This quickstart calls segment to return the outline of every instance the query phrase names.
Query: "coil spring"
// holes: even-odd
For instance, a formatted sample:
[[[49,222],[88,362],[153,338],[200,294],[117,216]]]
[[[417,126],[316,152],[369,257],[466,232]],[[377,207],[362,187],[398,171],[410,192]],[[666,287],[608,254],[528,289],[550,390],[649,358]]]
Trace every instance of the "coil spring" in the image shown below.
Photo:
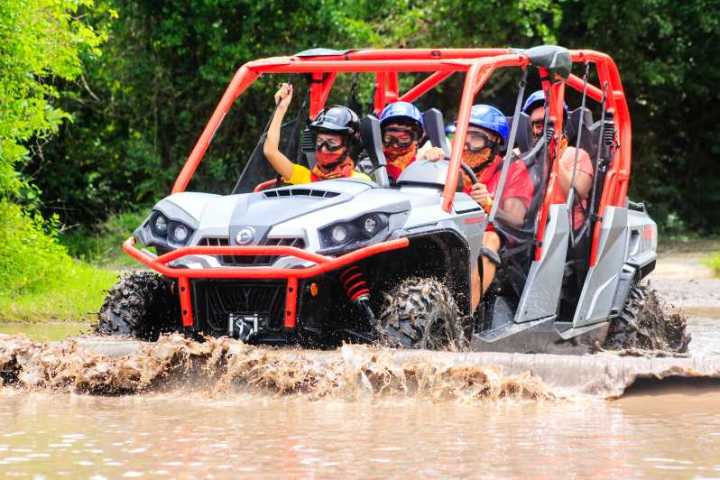
[[[369,298],[370,291],[367,282],[363,273],[358,266],[351,266],[346,269],[340,274],[340,278],[346,293],[349,299],[354,302],[362,298]]]
[[[606,146],[612,146],[614,142],[615,138],[615,128],[614,122],[611,120],[606,122],[604,129],[603,136],[603,141]]]

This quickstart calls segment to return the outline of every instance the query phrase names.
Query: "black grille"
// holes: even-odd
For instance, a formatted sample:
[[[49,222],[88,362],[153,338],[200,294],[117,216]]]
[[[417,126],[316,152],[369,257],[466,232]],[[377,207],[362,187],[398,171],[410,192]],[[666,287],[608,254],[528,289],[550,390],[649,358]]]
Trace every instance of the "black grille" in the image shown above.
[[[285,283],[276,281],[243,282],[232,280],[197,280],[192,282],[194,310],[196,314],[196,327],[201,331],[215,335],[227,334],[229,315],[258,315],[261,323],[271,330],[281,330],[285,298]]]
[[[227,266],[263,266],[270,265],[276,257],[274,256],[245,256],[225,255],[219,257],[220,264]],[[304,239],[299,236],[294,238],[273,238],[262,241],[260,245],[267,246],[286,246],[295,247],[300,249],[304,249],[306,245]],[[200,240],[198,245],[203,246],[228,246],[229,242],[227,238],[207,237]]]
[[[320,198],[332,198],[341,194],[336,192],[307,188],[292,188],[288,189],[270,190],[264,193],[266,198],[278,198],[296,196],[306,196]]]

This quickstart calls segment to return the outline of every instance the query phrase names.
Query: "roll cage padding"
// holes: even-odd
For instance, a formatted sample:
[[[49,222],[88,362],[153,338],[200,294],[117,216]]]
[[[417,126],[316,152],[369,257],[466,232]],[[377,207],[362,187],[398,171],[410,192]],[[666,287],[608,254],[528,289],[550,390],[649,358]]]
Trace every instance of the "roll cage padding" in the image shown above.
[[[432,146],[443,149],[446,157],[450,157],[450,151],[448,143],[445,140],[445,125],[443,115],[441,111],[435,108],[431,108],[423,113],[423,120],[425,128],[425,133]]]
[[[367,115],[360,120],[360,137],[362,145],[364,149],[371,161],[376,174],[377,183],[381,186],[389,186],[390,182],[386,168],[386,160],[382,143],[382,136],[380,122],[374,115]]]
[[[572,66],[572,62],[570,52],[566,49],[562,47],[549,45],[544,45],[524,50],[524,52],[528,57],[532,65],[537,67],[546,69],[551,77],[559,76],[564,79],[568,78],[570,74]]]

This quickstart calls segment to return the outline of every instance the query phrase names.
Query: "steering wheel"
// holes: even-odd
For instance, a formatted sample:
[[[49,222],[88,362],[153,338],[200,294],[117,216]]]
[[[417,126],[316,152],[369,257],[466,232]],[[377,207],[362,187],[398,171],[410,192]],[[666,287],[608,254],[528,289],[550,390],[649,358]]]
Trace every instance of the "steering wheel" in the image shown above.
[[[475,173],[470,166],[466,164],[461,162],[461,167],[464,172],[470,179],[473,185],[477,183],[479,183],[479,181]]]

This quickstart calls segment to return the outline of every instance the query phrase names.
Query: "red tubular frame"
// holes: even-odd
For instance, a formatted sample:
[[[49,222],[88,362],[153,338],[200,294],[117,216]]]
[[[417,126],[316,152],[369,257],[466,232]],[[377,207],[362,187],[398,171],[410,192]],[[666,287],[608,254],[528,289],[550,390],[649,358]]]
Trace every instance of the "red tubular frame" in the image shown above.
[[[171,193],[184,191],[206,152],[213,137],[235,100],[262,74],[311,74],[313,79],[310,89],[310,114],[314,115],[325,106],[338,72],[367,72],[376,74],[375,110],[380,111],[389,100],[414,101],[457,72],[467,72],[459,108],[457,128],[441,205],[446,212],[451,211],[460,169],[462,147],[467,130],[471,107],[475,96],[498,67],[528,67],[528,56],[507,49],[392,49],[351,51],[338,55],[307,57],[276,57],[249,62],[238,69],[178,176]],[[183,326],[193,326],[190,278],[287,279],[284,324],[288,330],[295,327],[298,280],[312,277],[351,264],[369,256],[408,246],[409,240],[402,239],[376,244],[336,258],[328,257],[289,247],[184,247],[156,258],[136,248],[131,237],[123,246],[124,250],[140,262],[166,276],[178,279]],[[573,63],[592,63],[596,64],[600,85],[608,85],[607,108],[614,112],[620,146],[607,173],[598,215],[603,216],[606,206],[623,206],[627,193],[631,156],[631,130],[629,112],[617,67],[608,55],[588,50],[570,51]],[[313,266],[300,269],[278,269],[269,267],[194,269],[168,267],[168,263],[188,255],[240,255],[291,256],[312,262]],[[582,92],[584,81],[573,74],[564,82],[543,81],[543,86],[551,99],[550,114],[560,132],[565,85]],[[547,213],[557,194],[557,162],[554,162],[540,217],[537,240],[536,258],[540,258]],[[427,72],[431,74],[403,94],[399,92],[399,72]],[[591,265],[596,265],[600,226],[598,221],[593,235]],[[602,101],[603,89],[588,84],[587,95],[597,101]]]
[[[617,66],[608,55],[590,50],[570,51],[572,63],[591,63],[595,64],[600,84],[608,86],[607,109],[613,113],[620,147],[612,158],[605,179],[597,216],[602,220],[595,224],[591,245],[590,266],[596,266],[598,259],[598,252],[602,222],[605,210],[609,206],[624,206],[627,196],[632,154],[632,136],[629,110]],[[550,206],[557,201],[559,184],[556,180],[559,166],[557,162],[553,162],[550,178],[540,216],[537,235],[538,245],[535,254],[536,261],[540,259],[542,252],[542,242]],[[583,79],[571,74],[565,83],[553,85],[555,95],[551,95],[551,103],[550,110],[556,121],[561,118],[564,99],[564,84],[582,93],[584,86]],[[588,83],[587,88],[588,97],[601,103],[603,95],[602,89]]]
[[[410,244],[407,237],[371,245],[337,257],[324,256],[293,247],[281,246],[216,247],[208,246],[182,247],[157,257],[135,248],[135,239],[131,236],[123,243],[123,250],[141,263],[165,276],[178,279],[183,327],[193,326],[193,317],[190,286],[189,280],[198,278],[227,279],[287,279],[284,326],[288,329],[294,328],[296,323],[295,313],[296,309],[298,280],[310,278],[353,264],[365,258],[394,250],[405,248]],[[196,269],[171,267],[168,263],[190,255],[277,256],[289,256],[315,263],[313,266],[301,268],[245,267],[228,267]]]

